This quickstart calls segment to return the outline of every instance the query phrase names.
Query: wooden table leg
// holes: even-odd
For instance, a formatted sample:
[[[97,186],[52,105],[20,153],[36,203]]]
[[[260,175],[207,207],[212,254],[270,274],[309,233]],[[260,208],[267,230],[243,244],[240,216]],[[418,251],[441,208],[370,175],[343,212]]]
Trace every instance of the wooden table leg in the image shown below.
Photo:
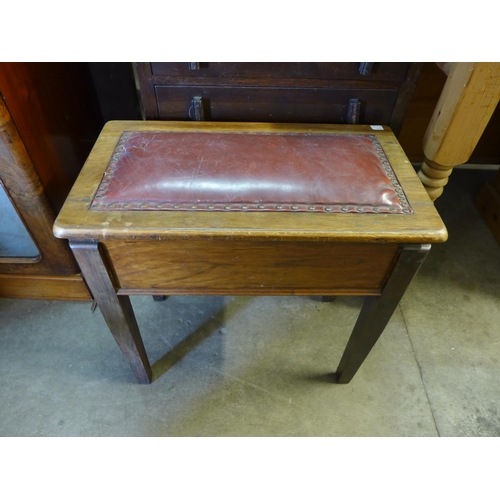
[[[460,62],[451,64],[447,80],[423,140],[423,145],[425,160],[418,174],[431,199],[435,200],[441,195],[451,173],[456,165],[462,164],[468,161],[500,99],[500,63],[477,62],[473,63]]]
[[[76,241],[71,239],[69,243],[86,281],[99,307],[108,326],[138,381],[147,384],[152,381],[152,372],[132,307],[128,296],[118,296],[113,284],[112,275],[106,265],[106,261],[98,242],[94,240]]]
[[[402,250],[394,267],[393,271],[386,284],[381,296],[366,298],[359,316],[338,367],[336,372],[337,382],[342,384],[349,383],[373,347],[385,328],[410,283],[426,257],[431,245],[405,245]]]

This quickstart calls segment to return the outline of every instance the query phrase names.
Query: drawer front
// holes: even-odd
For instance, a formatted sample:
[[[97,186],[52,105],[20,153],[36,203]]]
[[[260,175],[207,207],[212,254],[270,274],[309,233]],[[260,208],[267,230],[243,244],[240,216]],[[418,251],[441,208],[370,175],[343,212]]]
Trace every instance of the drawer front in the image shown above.
[[[363,70],[362,63],[351,62],[331,63],[310,62],[306,63],[232,63],[225,62],[221,63],[164,63],[151,63],[151,67],[153,76],[179,77],[217,77],[226,79],[235,78],[276,78],[321,79],[351,80],[355,79],[371,81],[390,81],[401,82],[405,77],[410,63],[372,63],[371,68]]]
[[[392,113],[398,97],[398,90],[343,89],[319,88],[314,89],[231,87],[202,86],[184,87],[162,85],[155,87],[159,114],[159,119],[178,120],[195,119],[196,114],[193,109],[193,99],[201,97],[204,119],[216,121],[269,122],[298,122],[321,123],[348,123],[347,117],[350,99],[357,99],[361,102],[359,124],[390,124]]]
[[[326,242],[247,241],[221,240],[185,240],[160,241],[110,241],[105,244],[115,271],[121,293],[148,293],[148,290],[165,294],[274,295],[356,295],[360,294],[379,295],[400,248],[397,244],[346,244]]]

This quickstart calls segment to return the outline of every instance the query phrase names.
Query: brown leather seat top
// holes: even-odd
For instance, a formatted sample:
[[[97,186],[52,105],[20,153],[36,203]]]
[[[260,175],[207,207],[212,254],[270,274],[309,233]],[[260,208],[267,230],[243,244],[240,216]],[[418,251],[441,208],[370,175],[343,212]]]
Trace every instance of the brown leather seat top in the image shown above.
[[[283,211],[379,213],[410,214],[412,210],[388,160],[375,135],[368,134],[286,133],[234,133],[204,132],[126,131],[121,137],[93,200],[91,210],[192,210],[215,211]]]

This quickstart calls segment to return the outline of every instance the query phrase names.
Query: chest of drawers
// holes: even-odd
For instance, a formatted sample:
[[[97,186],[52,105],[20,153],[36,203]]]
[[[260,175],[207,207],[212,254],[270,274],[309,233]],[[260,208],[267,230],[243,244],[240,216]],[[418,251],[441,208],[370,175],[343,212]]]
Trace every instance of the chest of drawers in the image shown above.
[[[421,69],[421,63],[313,63],[231,63],[227,62],[211,63],[147,63],[135,63],[142,103],[144,118],[150,120],[193,120],[292,123],[373,124],[389,125],[397,135],[401,127],[411,95]]]

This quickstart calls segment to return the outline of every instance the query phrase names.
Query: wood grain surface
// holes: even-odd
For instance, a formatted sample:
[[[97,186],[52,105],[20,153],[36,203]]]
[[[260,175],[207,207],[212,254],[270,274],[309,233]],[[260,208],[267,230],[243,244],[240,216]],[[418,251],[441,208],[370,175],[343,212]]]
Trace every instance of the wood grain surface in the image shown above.
[[[186,239],[160,241],[107,241],[106,246],[117,282],[117,286],[122,292],[137,293],[137,290],[144,289],[165,295],[185,294],[240,295],[378,295],[389,273],[400,248],[398,244],[343,244],[321,241],[285,241],[216,239],[212,240]]]
[[[84,283],[80,274],[72,276],[20,275],[22,274],[0,274],[0,297],[5,298],[39,299],[56,300],[67,300],[90,301],[91,297],[89,292]]]
[[[446,229],[410,163],[389,127],[384,126],[382,131],[374,131],[369,125],[340,125],[252,123],[123,121],[114,121],[107,123],[81,172],[54,226],[54,234],[60,238],[77,239],[95,238],[101,240],[159,240],[173,238],[251,238],[275,240],[310,239],[318,241],[418,243],[430,243],[446,241],[447,235]],[[91,202],[121,134],[125,130],[156,130],[216,132],[317,133],[355,133],[376,134],[404,190],[415,213],[410,216],[393,214],[251,213],[161,212],[99,212],[89,210]]]
[[[60,275],[70,275],[77,274],[79,270],[66,242],[58,240],[52,235],[52,228],[56,215],[46,195],[45,190],[37,173],[23,141],[2,97],[0,95],[0,179],[14,205],[40,252],[40,257],[34,260],[32,264],[26,263],[26,259],[0,259],[0,273]]]

